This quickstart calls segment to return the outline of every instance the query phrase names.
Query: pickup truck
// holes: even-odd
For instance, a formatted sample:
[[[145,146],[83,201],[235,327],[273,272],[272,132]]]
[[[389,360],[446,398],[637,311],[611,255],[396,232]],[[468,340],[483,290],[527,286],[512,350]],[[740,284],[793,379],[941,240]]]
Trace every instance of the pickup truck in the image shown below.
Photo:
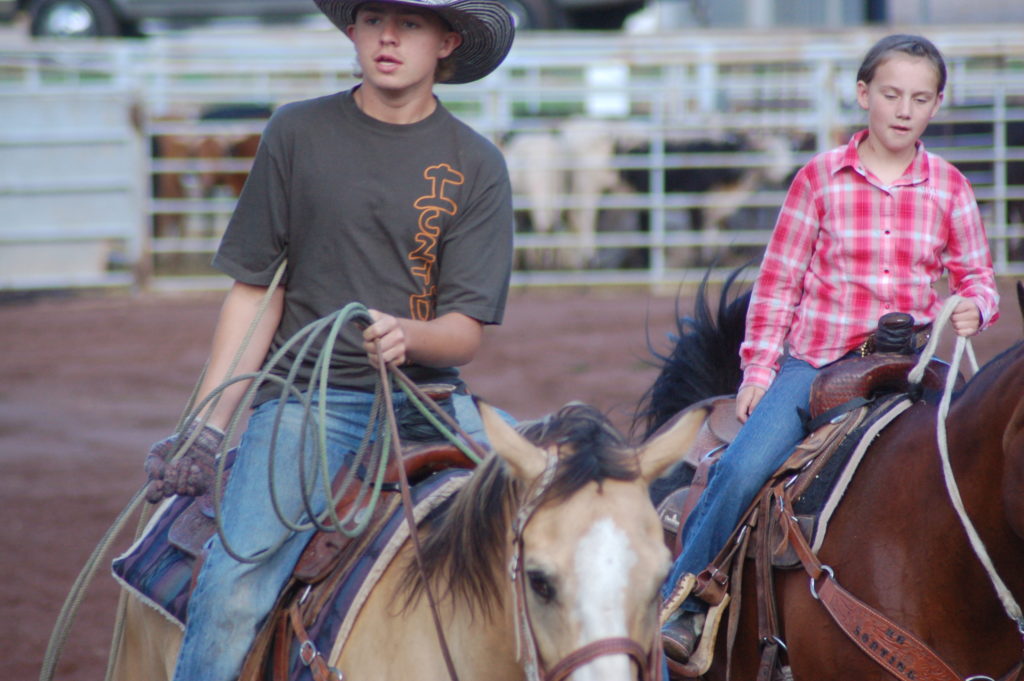
[[[158,20],[178,26],[186,26],[229,17],[248,17],[267,22],[280,22],[318,13],[312,0],[0,0],[0,18],[9,18],[19,11],[27,12],[31,35],[47,37],[64,36],[140,36],[139,26],[148,20]],[[627,16],[643,7],[645,0],[501,0],[515,17],[518,29],[620,29]]]

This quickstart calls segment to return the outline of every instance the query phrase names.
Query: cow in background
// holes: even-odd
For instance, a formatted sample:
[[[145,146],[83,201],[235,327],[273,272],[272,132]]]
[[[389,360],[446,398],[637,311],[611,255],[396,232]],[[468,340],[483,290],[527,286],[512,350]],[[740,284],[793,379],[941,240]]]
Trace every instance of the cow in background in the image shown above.
[[[155,201],[153,218],[154,254],[152,265],[156,274],[207,274],[213,248],[202,241],[218,239],[223,232],[234,201],[240,194],[259,144],[261,133],[242,130],[237,133],[205,130],[203,124],[215,121],[222,123],[264,121],[271,117],[272,107],[262,104],[222,104],[208,107],[192,117],[179,117],[167,120],[174,123],[193,121],[195,132],[188,126],[188,132],[153,134],[151,149],[154,162],[173,159],[177,168],[153,168],[152,189]]]
[[[626,232],[647,229],[648,210],[635,208],[651,190],[651,144],[649,130],[636,123],[590,119],[570,119],[555,128],[517,133],[503,144],[515,195],[529,204],[517,211],[518,230],[544,234],[563,233],[572,243],[563,248],[527,250],[522,264],[526,267],[614,267],[645,266],[647,262],[636,262],[637,249],[597,249],[597,234],[602,231]],[[813,136],[750,134],[718,139],[667,139],[664,151],[669,156],[704,154],[722,155],[761,151],[765,162],[741,167],[726,162],[712,167],[695,167],[699,164],[670,165],[662,171],[665,193],[699,193],[698,203],[669,225],[701,232],[708,244],[701,250],[705,260],[711,259],[718,232],[760,189],[785,187],[797,166],[796,148],[811,148]],[[600,209],[603,196],[622,196],[626,205],[632,203],[634,208]]]
[[[260,133],[218,134],[204,134],[197,125],[197,134],[156,134],[152,140],[153,159],[179,159],[187,161],[191,168],[181,172],[153,172],[153,194],[155,199],[178,199],[190,201],[221,198],[237,198],[246,179],[260,139]],[[185,212],[161,211],[154,215],[154,235],[158,238],[209,238],[219,236],[225,221],[212,212],[198,215]],[[209,107],[198,115],[199,122],[268,120],[273,108],[263,104],[226,104]]]
[[[526,210],[516,210],[516,233],[529,232],[546,235],[554,233],[562,228],[562,210],[559,206],[560,199],[568,193],[568,172],[563,166],[566,161],[565,149],[558,131],[546,129],[522,131],[513,135],[503,142],[502,147],[508,167],[514,197],[524,196],[530,204]],[[532,248],[524,251],[520,265],[527,269],[536,269],[558,267],[557,250]]]
[[[670,158],[682,157],[682,164],[667,163],[662,176],[664,194],[695,194],[696,203],[678,215],[668,228],[688,229],[701,235],[702,245],[697,253],[684,249],[682,258],[673,258],[670,266],[706,264],[722,256],[716,245],[729,223],[758,192],[766,189],[784,191],[798,168],[798,151],[813,150],[813,135],[753,134],[736,134],[718,139],[669,139],[664,142],[664,155]],[[650,193],[653,171],[645,164],[622,170],[623,177],[632,190],[639,193]],[[759,152],[765,158],[762,163],[730,164],[721,157]],[[649,156],[652,150],[650,142],[639,145],[621,146],[619,152],[624,154]],[[773,207],[768,211],[771,215],[744,226],[771,229],[777,209]]]
[[[514,194],[525,197],[529,204],[528,209],[517,211],[519,231],[531,231],[537,234],[565,233],[573,243],[566,247],[528,249],[524,254],[523,264],[527,269],[548,268],[579,269],[598,266],[617,266],[619,262],[608,262],[607,254],[597,252],[596,239],[602,216],[608,229],[636,229],[635,215],[600,215],[599,206],[602,195],[631,192],[612,162],[617,142],[629,133],[630,124],[593,119],[568,119],[556,128],[523,131],[509,137],[503,145]]]

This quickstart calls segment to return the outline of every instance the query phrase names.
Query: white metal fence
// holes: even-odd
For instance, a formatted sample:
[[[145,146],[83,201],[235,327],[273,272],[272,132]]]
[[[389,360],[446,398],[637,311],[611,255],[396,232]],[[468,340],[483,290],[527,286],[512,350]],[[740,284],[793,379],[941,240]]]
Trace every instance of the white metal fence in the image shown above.
[[[480,83],[438,87],[439,96],[457,115],[505,147],[513,180],[517,218],[517,284],[627,283],[671,286],[714,262],[723,267],[757,256],[766,241],[790,174],[814,152],[833,146],[864,122],[854,99],[855,72],[862,55],[883,32],[862,30],[837,33],[712,31],[648,36],[561,33],[522,34],[502,68]],[[245,144],[260,133],[266,112],[282,103],[350,87],[355,54],[337,31],[305,29],[252,34],[203,32],[191,36],[91,43],[24,43],[0,49],[0,288],[125,282],[127,276],[148,287],[164,289],[223,287],[226,280],[210,271],[207,264],[233,206],[236,188],[252,161]],[[1024,27],[927,28],[948,59],[951,77],[942,111],[929,130],[925,144],[964,169],[973,182],[986,221],[998,273],[1024,275],[1024,40]],[[26,246],[79,249],[84,240],[103,244],[88,276],[50,278],[7,269]],[[25,111],[64,98],[61,124]],[[120,110],[101,114],[85,100]],[[72,135],[77,152],[58,143]],[[99,152],[105,140],[119,150]],[[52,210],[60,203],[77,209]]]

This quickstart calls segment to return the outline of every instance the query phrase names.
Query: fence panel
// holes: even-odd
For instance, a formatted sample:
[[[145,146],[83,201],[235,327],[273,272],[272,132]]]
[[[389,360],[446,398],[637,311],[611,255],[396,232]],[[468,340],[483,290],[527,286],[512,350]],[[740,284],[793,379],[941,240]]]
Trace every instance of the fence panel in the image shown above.
[[[595,283],[665,285],[697,277],[711,262],[723,269],[761,254],[792,173],[814,153],[844,141],[865,120],[855,101],[855,73],[862,54],[883,32],[859,29],[842,33],[709,31],[644,37],[611,34],[523,33],[501,69],[474,85],[438,86],[438,94],[451,110],[504,148],[512,176],[517,224],[516,285]],[[121,42],[0,49],[0,91],[8,102],[24,94],[113,92],[121,107],[137,111],[144,160],[135,177],[137,233],[122,250],[146,286],[158,289],[223,287],[226,281],[207,266],[247,172],[265,119],[281,103],[344,89],[355,82],[351,44],[335,31],[310,30],[161,37],[127,45]],[[925,136],[926,145],[960,166],[975,185],[999,274],[1024,275],[1024,50],[1019,26],[926,29],[948,58],[951,78],[942,110]],[[61,165],[35,164],[32,182],[15,170],[32,151],[5,132],[0,173],[0,202],[16,200],[24,232],[65,242],[70,229],[88,214],[90,223],[107,222],[104,210],[132,211],[131,204],[109,200],[124,189],[122,175],[109,169],[125,163],[99,133],[89,147],[61,148],[43,125],[35,140],[52,140],[54,155],[74,168],[88,157],[94,166],[71,186],[61,184]],[[81,121],[114,115],[82,109]]]
[[[0,289],[26,289],[124,285],[134,283],[133,264],[142,260],[142,168],[141,137],[129,118],[133,94],[113,87],[84,92],[76,89],[49,88],[42,92],[0,92],[0,192]]]

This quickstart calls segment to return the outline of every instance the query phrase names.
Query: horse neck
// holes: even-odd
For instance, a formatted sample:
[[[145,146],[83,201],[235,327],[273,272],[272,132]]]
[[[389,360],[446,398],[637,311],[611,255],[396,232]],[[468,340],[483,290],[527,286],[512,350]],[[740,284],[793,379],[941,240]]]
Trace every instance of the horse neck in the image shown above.
[[[430,600],[423,592],[416,598],[409,598],[407,576],[402,567],[416,564],[413,545],[407,542],[369,596],[345,645],[339,667],[344,670],[347,678],[368,678],[392,681],[416,678],[421,681],[450,681],[440,644]],[[522,669],[516,658],[506,588],[496,595],[487,617],[468,600],[445,591],[440,579],[434,579],[432,585],[446,645],[460,679],[492,679],[496,681],[521,681]]]
[[[514,489],[499,460],[491,458],[476,469],[472,477],[451,502],[440,518],[429,524],[421,536],[425,574],[435,590],[448,594],[453,600],[461,602],[471,611],[476,610],[485,619],[492,617],[492,610],[500,607],[506,581],[505,572],[509,551],[508,528],[515,501]],[[416,593],[422,590],[420,565],[414,560],[407,567],[405,577]]]
[[[948,443],[949,467],[941,474],[942,484],[934,497],[935,503],[955,508],[957,496],[962,500],[965,519],[959,516],[949,529],[949,541],[971,548],[963,552],[970,565],[980,566],[983,559],[991,559],[995,571],[1018,601],[1024,602],[1024,388],[1024,342],[1002,353],[980,370],[955,399],[946,418],[944,430]],[[933,421],[927,435],[934,444],[921,448],[927,452],[941,452],[938,424]],[[992,592],[991,577],[986,574],[974,580],[978,591],[986,595]],[[970,543],[968,536],[975,531],[983,550]],[[940,461],[937,457],[927,464],[939,469]]]
[[[1005,505],[1005,517],[1017,538],[1024,539],[1024,341],[998,356],[971,380],[958,400],[958,415],[963,411],[965,419],[975,411],[976,438],[991,438],[993,442],[988,449],[1002,454],[1003,459],[999,477],[989,488],[992,494],[998,494]]]

